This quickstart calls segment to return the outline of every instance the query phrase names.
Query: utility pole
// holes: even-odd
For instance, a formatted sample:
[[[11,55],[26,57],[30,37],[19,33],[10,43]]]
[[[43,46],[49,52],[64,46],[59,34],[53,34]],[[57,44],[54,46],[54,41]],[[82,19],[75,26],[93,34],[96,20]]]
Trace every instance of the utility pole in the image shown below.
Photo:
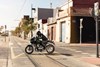
[[[99,10],[99,2],[95,2],[97,3],[94,3],[94,12],[96,24],[96,39],[97,51],[96,49],[97,55],[96,53],[98,59],[99,57],[99,45],[98,40],[99,42],[98,35],[98,22]]]
[[[97,56],[99,59],[99,45],[98,40],[99,42],[98,37],[98,22],[99,10],[99,2],[96,2],[95,4],[95,8],[96,12],[95,10],[96,22],[96,38],[97,50]]]
[[[50,3],[50,8],[52,8],[52,3]]]
[[[52,4],[51,0],[50,1],[50,8],[52,8]]]
[[[31,3],[31,39],[33,35],[32,30],[32,22],[33,24],[32,15],[33,14],[32,9],[33,5]]]
[[[36,9],[32,7],[34,6],[31,4],[31,39],[33,37],[32,26],[32,25],[34,21],[33,15],[33,11],[34,9],[34,13]]]

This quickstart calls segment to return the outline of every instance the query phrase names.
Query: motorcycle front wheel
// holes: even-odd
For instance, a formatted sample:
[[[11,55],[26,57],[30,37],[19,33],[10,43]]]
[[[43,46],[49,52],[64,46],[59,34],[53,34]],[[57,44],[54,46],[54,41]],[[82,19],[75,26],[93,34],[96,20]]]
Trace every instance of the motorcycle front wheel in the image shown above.
[[[25,52],[28,54],[32,54],[32,53],[34,50],[33,46],[31,45],[27,45],[25,49]]]
[[[49,44],[49,45],[46,46],[46,50],[48,54],[52,54],[55,50],[55,47],[54,46]]]

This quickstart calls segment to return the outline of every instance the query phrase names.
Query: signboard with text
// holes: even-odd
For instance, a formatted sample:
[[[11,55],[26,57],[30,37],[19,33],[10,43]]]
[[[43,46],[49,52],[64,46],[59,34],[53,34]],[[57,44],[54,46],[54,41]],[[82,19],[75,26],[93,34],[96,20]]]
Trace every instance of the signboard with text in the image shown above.
[[[94,14],[95,16],[99,16],[99,2],[95,2],[97,3],[94,3]]]

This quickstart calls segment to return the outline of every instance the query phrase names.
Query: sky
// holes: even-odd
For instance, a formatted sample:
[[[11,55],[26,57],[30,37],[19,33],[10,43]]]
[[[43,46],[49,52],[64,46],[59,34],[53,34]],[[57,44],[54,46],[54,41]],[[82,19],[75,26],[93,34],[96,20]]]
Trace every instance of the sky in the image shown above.
[[[55,8],[60,6],[64,4],[66,4],[64,3],[68,0],[0,0],[0,26],[4,26],[7,25],[7,30],[14,30],[15,28],[16,27],[17,27],[21,19],[24,15],[29,15],[30,17],[31,13],[31,4],[33,8],[38,8],[36,7],[43,8],[50,8],[50,2],[52,2],[52,8]]]

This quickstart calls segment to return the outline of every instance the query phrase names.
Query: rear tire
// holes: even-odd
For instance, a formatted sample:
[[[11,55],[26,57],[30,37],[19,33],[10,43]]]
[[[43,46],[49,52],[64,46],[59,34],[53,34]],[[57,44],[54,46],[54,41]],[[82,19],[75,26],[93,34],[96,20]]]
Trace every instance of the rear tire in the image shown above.
[[[34,49],[32,45],[27,45],[25,49],[25,52],[28,54],[32,54],[32,53]]]
[[[48,54],[52,54],[55,50],[55,47],[54,46],[49,44],[49,45],[46,46],[46,50]]]

